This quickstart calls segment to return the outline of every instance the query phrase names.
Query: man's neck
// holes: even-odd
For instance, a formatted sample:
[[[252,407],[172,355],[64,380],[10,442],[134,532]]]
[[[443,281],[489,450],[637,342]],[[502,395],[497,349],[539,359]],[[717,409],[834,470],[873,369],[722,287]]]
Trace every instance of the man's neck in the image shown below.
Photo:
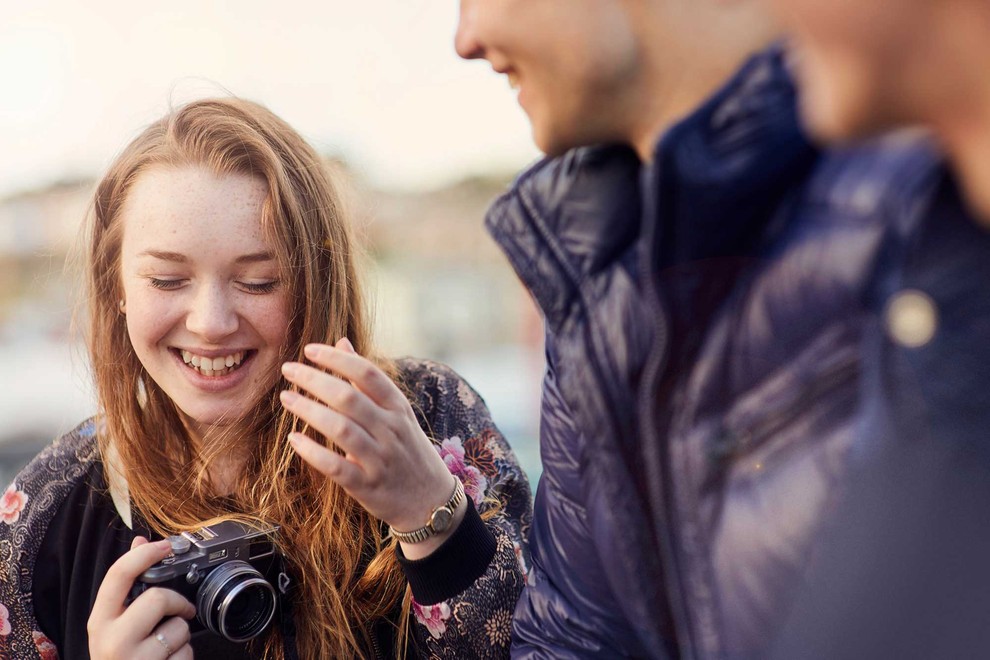
[[[657,141],[666,130],[692,112],[716,91],[754,53],[768,45],[776,36],[776,29],[752,3],[703,3],[700,7],[692,3],[639,3],[644,14],[636,19],[644,27],[640,42],[642,46],[643,80],[627,138],[644,162],[651,162]]]
[[[719,62],[709,62],[709,66],[682,70],[676,73],[674,83],[667,93],[644,99],[644,107],[648,111],[641,113],[642,121],[633,128],[632,143],[644,164],[652,161],[658,140],[669,128],[689,115],[718,90],[732,76],[745,60],[746,55],[738,58]]]

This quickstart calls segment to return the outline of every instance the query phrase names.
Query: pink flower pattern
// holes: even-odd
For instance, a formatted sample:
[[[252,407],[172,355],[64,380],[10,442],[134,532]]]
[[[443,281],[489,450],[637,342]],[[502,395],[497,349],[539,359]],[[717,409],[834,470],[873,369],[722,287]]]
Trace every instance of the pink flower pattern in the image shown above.
[[[12,629],[9,618],[9,610],[2,604],[0,604],[0,636],[6,636],[10,634]]]
[[[0,498],[0,521],[9,525],[16,523],[28,500],[27,494],[16,489],[16,484],[11,484],[6,490]]]
[[[465,451],[461,440],[458,436],[454,436],[444,440],[437,449],[451,473],[462,481],[466,494],[473,500],[476,507],[480,507],[488,485],[487,477],[476,467],[465,462]]]
[[[58,652],[54,643],[45,635],[38,631],[33,631],[32,634],[35,646],[42,660],[59,660]]]
[[[412,610],[418,622],[426,627],[433,638],[439,640],[446,630],[446,621],[451,617],[451,611],[449,606],[444,602],[433,605],[422,606],[412,600]]]

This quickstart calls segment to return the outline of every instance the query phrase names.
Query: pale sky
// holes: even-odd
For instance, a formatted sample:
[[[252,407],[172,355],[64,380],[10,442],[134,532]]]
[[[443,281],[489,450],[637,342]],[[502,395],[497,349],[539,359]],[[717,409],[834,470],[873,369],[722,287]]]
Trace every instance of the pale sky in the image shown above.
[[[411,188],[436,186],[470,173],[516,171],[539,155],[532,144],[528,124],[504,78],[493,73],[486,62],[461,62],[452,49],[458,2],[454,0],[107,0],[2,0],[0,11],[0,196],[67,177],[98,174],[140,128],[183,100],[229,92],[266,104],[299,130],[320,150],[342,154],[377,185]]]

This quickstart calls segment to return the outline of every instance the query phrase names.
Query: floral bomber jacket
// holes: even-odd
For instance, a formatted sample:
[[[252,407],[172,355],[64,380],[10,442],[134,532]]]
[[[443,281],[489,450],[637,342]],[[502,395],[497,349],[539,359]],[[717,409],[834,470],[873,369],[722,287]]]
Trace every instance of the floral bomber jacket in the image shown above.
[[[473,571],[468,588],[449,594],[451,566],[408,561],[399,557],[413,593],[413,631],[417,657],[466,658],[508,657],[512,614],[528,570],[528,551],[525,544],[532,516],[531,491],[526,477],[478,394],[451,369],[438,363],[405,358],[397,362],[420,423],[453,474],[460,478],[477,511],[483,515],[487,539],[482,552],[491,559],[478,564],[477,534],[466,547],[447,548],[460,535],[456,534],[437,553],[448,551],[443,559],[475,557],[452,571]],[[54,660],[60,656],[55,644],[39,629],[31,597],[35,560],[47,529],[66,496],[100,461],[94,420],[89,420],[45,449],[8,486],[0,499],[0,660]]]

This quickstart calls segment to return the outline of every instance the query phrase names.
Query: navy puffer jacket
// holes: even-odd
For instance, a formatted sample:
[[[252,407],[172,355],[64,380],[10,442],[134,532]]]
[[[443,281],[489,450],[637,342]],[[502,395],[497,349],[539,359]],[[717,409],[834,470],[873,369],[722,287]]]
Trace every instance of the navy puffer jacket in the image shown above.
[[[822,156],[803,139],[796,118],[794,92],[779,50],[754,57],[713,99],[664,135],[648,168],[624,146],[583,149],[534,165],[491,208],[486,223],[545,314],[548,364],[542,406],[541,445],[544,473],[538,489],[531,545],[534,566],[515,617],[513,651],[517,657],[745,657],[759,655],[780,626],[856,455],[861,333],[871,315],[863,299],[891,218],[908,213],[905,190],[926,188],[938,163],[925,143],[906,141]]]

